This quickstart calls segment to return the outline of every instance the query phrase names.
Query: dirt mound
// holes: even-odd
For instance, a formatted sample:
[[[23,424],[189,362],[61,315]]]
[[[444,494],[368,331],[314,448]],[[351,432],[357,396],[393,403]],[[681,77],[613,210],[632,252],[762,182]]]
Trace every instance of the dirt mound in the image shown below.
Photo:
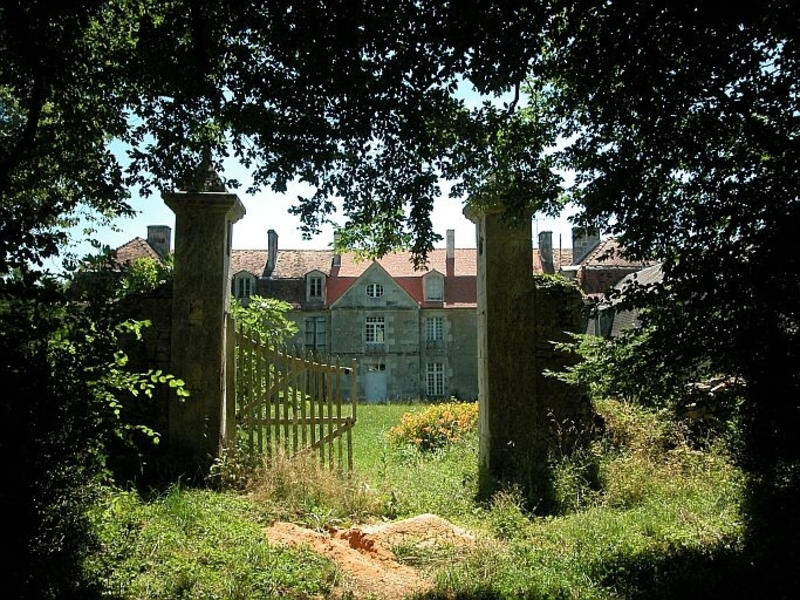
[[[358,529],[371,539],[378,541],[382,546],[389,547],[402,543],[410,543],[423,547],[432,545],[474,543],[476,538],[467,531],[434,514],[424,514],[404,520],[372,525],[361,525]]]
[[[355,598],[366,598],[370,596],[392,600],[398,600],[410,594],[429,589],[430,585],[415,569],[398,563],[390,548],[393,544],[404,543],[417,544],[421,546],[474,542],[474,537],[466,531],[435,515],[426,514],[401,521],[356,527],[344,530],[334,529],[324,533],[283,522],[276,523],[266,529],[267,538],[272,542],[290,546],[307,545],[315,551],[332,559],[342,571],[344,580],[336,589],[337,595],[352,593]]]

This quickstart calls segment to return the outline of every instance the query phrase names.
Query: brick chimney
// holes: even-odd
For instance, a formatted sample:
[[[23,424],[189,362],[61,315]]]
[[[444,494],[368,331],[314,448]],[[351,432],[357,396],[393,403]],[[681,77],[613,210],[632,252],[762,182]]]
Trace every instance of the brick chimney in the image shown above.
[[[265,276],[270,277],[276,265],[278,249],[278,235],[273,229],[269,229],[267,233],[268,243],[267,251],[268,250],[267,262],[265,270]]]
[[[543,231],[538,234],[538,243],[540,259],[543,272],[549,274],[554,274],[555,272],[553,255],[552,236],[552,231]]]
[[[572,264],[577,266],[600,242],[600,238],[599,231],[595,228],[572,227],[572,243],[573,259]]]
[[[455,233],[454,229],[448,229],[446,232],[446,277],[454,277],[455,250]]]
[[[170,252],[171,244],[171,227],[164,225],[149,225],[147,228],[147,243],[163,258]]]

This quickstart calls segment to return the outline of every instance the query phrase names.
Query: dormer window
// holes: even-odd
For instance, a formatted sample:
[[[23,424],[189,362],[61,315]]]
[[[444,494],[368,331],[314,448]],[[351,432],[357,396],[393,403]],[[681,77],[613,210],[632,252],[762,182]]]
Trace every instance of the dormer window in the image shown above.
[[[307,300],[310,302],[321,302],[324,298],[324,275],[318,272],[307,275]]]
[[[436,271],[432,271],[424,276],[424,284],[425,302],[439,302],[443,301],[444,295],[444,280],[442,274]]]
[[[309,298],[322,298],[322,278],[317,276],[310,278],[309,285]]]
[[[382,296],[384,292],[384,289],[382,285],[377,283],[371,283],[366,286],[366,293],[368,297],[373,298],[378,298]]]
[[[256,292],[256,277],[249,273],[241,272],[234,277],[233,286],[233,291],[234,295],[240,302],[245,300],[244,304],[246,304],[246,300]]]

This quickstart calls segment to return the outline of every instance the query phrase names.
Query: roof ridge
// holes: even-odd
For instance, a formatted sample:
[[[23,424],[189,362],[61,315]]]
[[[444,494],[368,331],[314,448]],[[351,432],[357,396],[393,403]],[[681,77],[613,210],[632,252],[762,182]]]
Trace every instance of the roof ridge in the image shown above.
[[[585,257],[580,263],[587,263],[597,258],[600,251],[606,244],[612,242],[616,243],[618,247],[620,246],[615,237],[609,237],[604,240],[600,240],[589,253],[587,253]],[[621,250],[614,249],[612,253],[608,255],[608,258],[613,259],[618,257],[623,259],[626,258],[622,255]],[[602,260],[597,262],[603,262]]]

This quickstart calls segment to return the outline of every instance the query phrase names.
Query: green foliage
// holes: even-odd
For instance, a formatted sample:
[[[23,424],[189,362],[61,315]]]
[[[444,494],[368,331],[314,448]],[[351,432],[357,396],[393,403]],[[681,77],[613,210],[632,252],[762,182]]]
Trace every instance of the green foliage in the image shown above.
[[[23,271],[15,277],[0,281],[0,358],[7,388],[12,391],[0,414],[4,429],[0,447],[5,455],[3,504],[14,517],[17,525],[7,539],[17,579],[9,582],[11,595],[22,598],[80,597],[87,592],[76,566],[91,542],[91,533],[84,510],[92,502],[97,485],[107,478],[107,449],[143,436],[151,442],[158,441],[158,433],[125,417],[137,397],[147,400],[161,380],[183,392],[182,382],[159,372],[131,372],[119,344],[121,336],[138,336],[144,323],[117,321],[117,315],[107,302],[76,302],[66,297],[60,282]]]
[[[263,524],[277,517],[319,528],[374,516],[399,518],[432,511],[476,532],[476,541],[453,547],[452,540],[395,546],[399,559],[419,567],[436,582],[427,598],[538,598],[701,597],[705,592],[737,597],[739,574],[750,558],[742,553],[742,475],[719,446],[702,452],[690,449],[683,441],[681,430],[665,419],[665,413],[610,399],[595,406],[606,422],[606,434],[590,447],[600,468],[601,490],[564,510],[561,516],[536,517],[524,510],[522,497],[516,489],[501,490],[488,502],[477,502],[477,436],[473,434],[432,454],[389,443],[384,432],[406,412],[421,411],[425,405],[363,405],[355,439],[357,473],[353,480],[344,481],[310,461],[279,461],[276,470],[264,470],[251,482],[246,499],[205,491],[175,489],[147,504],[131,493],[116,493],[98,505],[92,516],[101,533],[102,545],[86,565],[108,596],[155,598],[184,593],[190,597],[262,597],[279,593],[291,597],[327,592],[332,581],[328,563],[307,553],[264,547]],[[256,566],[242,571],[244,556]],[[356,492],[369,501],[353,501]]]
[[[466,403],[450,402],[430,405],[420,411],[405,413],[402,417],[399,425],[391,428],[387,433],[388,438],[395,444],[409,444],[424,452],[438,450],[449,444],[462,439],[477,429],[478,407],[477,403]]]
[[[365,483],[359,474],[346,475],[321,465],[316,456],[307,455],[291,458],[277,454],[268,461],[263,460],[248,471],[245,488],[250,498],[268,507],[278,518],[300,523],[319,531],[324,531],[327,526],[335,526],[367,520],[372,516],[384,514],[383,501],[379,494]]]
[[[617,338],[603,338],[591,335],[569,334],[572,341],[557,344],[555,349],[577,354],[580,360],[561,372],[548,374],[568,383],[584,386],[595,399],[612,397],[627,401],[633,401],[652,406],[673,405],[685,395],[685,385],[694,378],[699,377],[701,372],[697,367],[690,373],[666,362],[658,349],[661,344],[653,338],[660,334],[651,327],[629,329]]]
[[[505,490],[499,490],[491,497],[488,519],[491,534],[501,540],[509,540],[523,536],[531,526],[530,516],[524,509],[525,501],[524,496],[517,487]]]
[[[126,297],[131,295],[151,292],[172,279],[174,264],[174,258],[171,254],[160,260],[147,257],[138,258],[123,267],[117,293],[119,297]]]
[[[308,182],[315,192],[295,206],[306,233],[315,232],[333,210],[332,197],[348,198],[342,210],[359,246],[381,254],[409,236],[416,254],[424,254],[437,238],[428,215],[440,191],[437,174],[450,166],[454,139],[460,130],[470,131],[466,110],[454,92],[466,78],[483,93],[502,92],[524,78],[528,60],[538,54],[539,45],[528,43],[540,17],[534,10],[476,9],[408,2],[395,6],[370,5],[354,11],[331,5],[313,7],[300,3],[264,6],[262,2],[153,2],[149,0],[111,0],[76,4],[24,3],[0,7],[0,109],[0,133],[7,142],[0,153],[0,205],[5,207],[0,224],[0,273],[25,262],[54,255],[62,238],[57,229],[66,220],[76,223],[80,202],[99,218],[128,213],[128,186],[137,186],[145,196],[155,189],[198,189],[205,184],[209,168],[221,173],[224,159],[234,156],[252,175],[251,191],[268,187],[282,193],[295,178]],[[472,157],[484,143],[486,132],[496,135],[507,111],[492,111],[486,130],[478,129],[459,142],[460,154]],[[123,162],[109,150],[109,139],[130,158]],[[545,144],[529,127],[514,138],[524,137]],[[510,132],[497,140],[498,154],[503,154]],[[229,178],[225,183],[232,188],[241,184]],[[320,31],[337,32],[330,36],[317,36]],[[31,42],[48,38],[47,46]],[[534,177],[525,178],[538,191]]]
[[[743,477],[719,446],[706,452],[694,451],[682,441],[680,431],[661,414],[632,404],[606,400],[595,407],[608,424],[605,435],[592,444],[588,451],[599,468],[600,488],[587,488],[582,464],[587,455],[564,455],[556,466],[555,491],[564,503],[561,516],[535,518],[525,511],[520,493],[512,489],[498,492],[478,513],[463,512],[455,517],[489,536],[451,564],[433,563],[432,568],[437,588],[426,597],[505,598],[617,598],[623,589],[627,597],[699,597],[712,591],[736,597],[740,568],[749,560],[742,553],[743,518],[740,511],[743,498]],[[583,498],[579,501],[569,497],[583,487]]]
[[[235,298],[231,298],[231,311],[237,324],[245,331],[257,334],[262,341],[273,347],[286,343],[290,339],[299,331],[296,324],[285,317],[286,313],[292,309],[291,305],[284,301],[255,295],[249,297],[246,307],[241,305]]]
[[[305,549],[285,550],[268,545],[262,530],[270,517],[256,505],[228,494],[187,490],[174,486],[164,495],[145,503],[133,492],[108,492],[92,512],[93,523],[99,534],[99,548],[83,565],[90,577],[102,584],[103,596],[123,599],[210,598],[247,599],[306,598],[329,592],[335,576],[335,567],[331,562]]]

